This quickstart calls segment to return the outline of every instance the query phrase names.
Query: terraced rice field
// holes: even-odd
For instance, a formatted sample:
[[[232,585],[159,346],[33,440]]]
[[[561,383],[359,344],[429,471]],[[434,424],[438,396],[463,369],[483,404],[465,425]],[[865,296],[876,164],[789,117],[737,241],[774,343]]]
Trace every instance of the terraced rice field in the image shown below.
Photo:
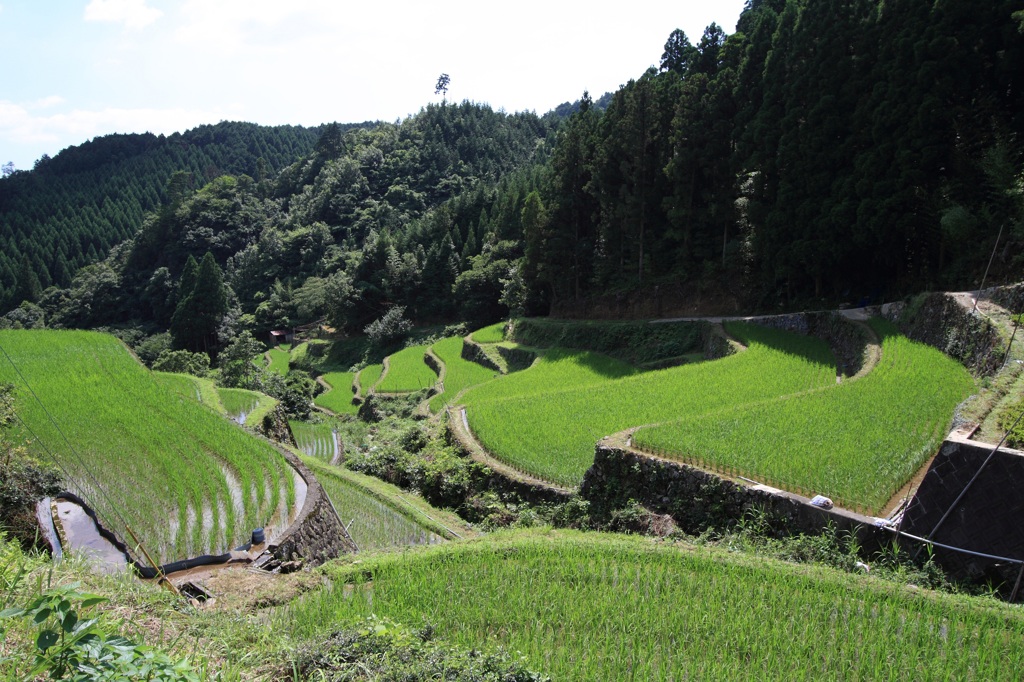
[[[472,386],[482,384],[496,377],[496,372],[477,363],[466,360],[461,357],[463,342],[462,337],[450,337],[437,342],[432,346],[432,350],[445,365],[445,373],[443,383],[444,391],[431,398],[429,405],[431,412],[437,413],[458,396],[460,392]]]
[[[290,363],[290,356],[291,344],[281,344],[270,349],[267,354],[270,359],[269,365],[267,367],[268,370],[284,376],[288,374]]]
[[[387,548],[442,542],[443,539],[399,510],[372,494],[369,490],[350,481],[343,472],[334,467],[316,467],[315,474],[361,552]]]
[[[499,322],[472,332],[471,339],[479,344],[487,344],[498,343],[504,340],[504,332],[505,322]]]
[[[424,355],[428,347],[421,345],[406,348],[388,357],[388,368],[375,391],[379,393],[408,393],[418,391],[433,386],[437,380],[437,374],[424,362]]]
[[[366,395],[375,387],[380,379],[383,372],[383,364],[373,364],[365,367],[357,373],[356,381],[360,389],[361,394]]]
[[[226,414],[218,393],[218,389],[211,379],[197,377],[187,374],[160,372],[153,372],[153,377],[160,383],[180,394],[194,399],[221,414]]]
[[[355,374],[351,372],[330,372],[322,376],[323,381],[332,388],[328,391],[322,393],[314,398],[314,404],[324,408],[336,414],[344,414],[355,415],[358,411],[358,405],[352,404],[353,395],[352,388]]]
[[[77,331],[0,331],[0,345],[11,355],[24,380],[5,358],[0,358],[0,379],[18,386],[18,413],[31,430],[17,434],[31,439],[30,451],[46,462],[52,454],[71,477],[67,486],[94,506],[104,524],[126,539],[125,521],[129,522],[158,561],[165,562],[209,552],[220,552],[244,542],[254,527],[275,525],[294,502],[293,471],[272,445],[250,435],[195,400],[195,392],[178,393],[139,364],[119,341],[110,335]],[[41,404],[29,395],[25,380],[39,398]]]
[[[882,340],[882,356],[879,365],[864,378],[796,397],[678,421],[635,432],[633,441],[638,447],[667,457],[699,457],[716,465],[735,468],[778,485],[823,493],[850,507],[861,507],[870,511],[879,510],[937,449],[948,430],[954,408],[970,394],[975,384],[965,368],[936,349],[903,338],[892,325],[879,319],[870,323]]]
[[[326,463],[332,463],[339,454],[339,446],[333,425],[327,423],[313,424],[292,420],[289,424],[299,450],[304,454]]]
[[[747,324],[729,324],[729,332],[749,346],[747,351],[716,361],[640,373],[631,366],[599,354],[553,349],[531,368],[469,390],[463,398],[470,427],[483,446],[509,466],[543,479],[567,486],[577,486],[593,461],[594,445],[602,437],[635,426],[678,419],[682,415],[710,414],[722,410],[835,384],[835,360],[823,341]]]
[[[225,413],[238,423],[244,425],[258,425],[266,414],[272,410],[278,401],[271,397],[261,393],[244,389],[224,388],[217,388],[218,394]]]
[[[449,544],[411,552],[363,559],[357,566],[337,566],[332,588],[308,595],[278,616],[300,634],[323,634],[372,614],[418,628],[431,624],[437,637],[470,649],[485,643],[523,653],[530,667],[560,680],[980,680],[1016,680],[1024,662],[1024,614],[1014,605],[921,592],[841,572],[728,553],[705,547],[677,547],[639,538],[549,530],[499,534],[483,541]]]

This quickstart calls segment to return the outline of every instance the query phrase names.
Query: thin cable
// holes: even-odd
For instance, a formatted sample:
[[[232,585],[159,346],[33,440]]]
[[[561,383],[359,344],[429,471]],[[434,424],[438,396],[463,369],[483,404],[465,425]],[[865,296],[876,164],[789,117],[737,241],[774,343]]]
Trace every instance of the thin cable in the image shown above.
[[[1024,411],[1023,409],[1014,422],[1004,434],[999,442],[992,450],[984,461],[956,498],[926,537],[926,540],[930,540],[966,495],[969,490],[1003,444],[1009,435],[1021,421],[1024,416]]]

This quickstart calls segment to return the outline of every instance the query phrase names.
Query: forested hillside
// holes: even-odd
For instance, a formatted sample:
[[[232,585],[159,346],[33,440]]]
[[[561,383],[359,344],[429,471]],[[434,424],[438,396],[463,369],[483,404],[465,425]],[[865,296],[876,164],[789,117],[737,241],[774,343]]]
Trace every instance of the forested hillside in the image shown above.
[[[146,153],[92,168],[84,146],[0,182],[0,195],[9,207],[12,187],[38,186],[40,194],[17,194],[23,205],[46,206],[47,192],[74,193],[47,180],[51,167],[108,188],[53,205],[56,216],[39,231],[25,227],[30,211],[4,209],[5,246],[0,278],[11,289],[19,271],[46,272],[57,287],[44,293],[20,279],[10,303],[38,301],[7,316],[8,325],[92,326],[138,322],[172,330],[180,346],[217,346],[243,328],[257,333],[327,317],[332,326],[356,333],[391,311],[391,321],[487,323],[511,312],[578,314],[591,302],[663,291],[720,291],[749,309],[892,299],[925,289],[976,287],[991,257],[990,283],[1021,276],[1024,221],[1021,163],[1024,150],[1024,37],[1021,33],[1022,0],[969,4],[952,0],[921,3],[914,0],[751,0],[731,36],[713,24],[695,41],[678,30],[669,34],[660,62],[596,107],[588,95],[541,118],[531,113],[506,114],[471,102],[431,104],[404,121],[368,126],[324,126],[299,161],[277,168],[311,131],[297,129],[261,146],[239,133],[209,162],[186,157],[184,142],[161,147],[160,185],[131,190],[127,178],[141,176]],[[206,282],[220,281],[203,333],[174,331],[174,313],[193,291],[199,262],[209,251]],[[131,234],[105,261],[86,268],[67,286],[72,269]],[[91,232],[82,227],[98,219],[99,205],[125,216]],[[146,140],[125,137],[129,149]]]
[[[188,171],[200,186],[226,172],[265,178],[310,152],[322,129],[293,126],[265,127],[247,123],[223,122],[164,137],[151,134],[107,135],[68,149],[52,158],[42,157],[31,171],[14,171],[0,182],[0,303],[14,298],[13,305],[51,285],[68,286],[76,269],[104,258],[111,247],[134,235],[147,212],[155,210],[166,198],[165,190],[169,176],[176,171]]]
[[[551,164],[552,178],[545,199],[548,218],[527,251],[534,287],[554,302],[668,281],[741,283],[739,296],[756,305],[814,296],[832,299],[894,297],[925,288],[976,286],[1000,231],[1004,229],[994,268],[1000,273],[1020,272],[1022,231],[1021,159],[1024,118],[1024,44],[1014,12],[1024,7],[1019,0],[985,2],[893,0],[750,0],[732,36],[712,24],[697,42],[677,31],[669,37],[661,63],[618,91],[603,116],[581,110],[563,130]]]

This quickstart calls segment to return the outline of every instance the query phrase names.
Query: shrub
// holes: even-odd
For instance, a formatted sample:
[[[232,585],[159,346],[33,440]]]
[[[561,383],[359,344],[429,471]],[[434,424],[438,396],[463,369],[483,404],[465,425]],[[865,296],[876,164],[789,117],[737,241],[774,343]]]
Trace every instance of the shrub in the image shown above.
[[[205,377],[210,368],[210,360],[208,355],[198,352],[194,353],[186,350],[163,350],[151,367],[156,371],[191,374],[198,377]]]
[[[364,331],[374,344],[378,346],[384,346],[401,339],[411,330],[412,326],[411,322],[404,318],[405,306],[393,306],[380,318],[367,326]]]

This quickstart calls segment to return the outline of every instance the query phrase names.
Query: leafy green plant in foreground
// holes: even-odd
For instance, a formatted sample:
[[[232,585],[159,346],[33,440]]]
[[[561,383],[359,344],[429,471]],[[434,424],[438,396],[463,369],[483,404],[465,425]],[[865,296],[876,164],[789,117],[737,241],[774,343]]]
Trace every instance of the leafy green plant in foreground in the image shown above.
[[[135,643],[112,632],[112,628],[99,615],[90,618],[82,617],[94,606],[104,601],[103,597],[77,591],[77,585],[72,584],[49,589],[36,596],[23,607],[10,608],[0,611],[0,620],[18,619],[35,627],[34,650],[31,668],[24,670],[24,679],[46,674],[53,679],[94,680],[143,680],[177,682],[198,682],[199,676],[187,660],[176,661],[158,649]]]

